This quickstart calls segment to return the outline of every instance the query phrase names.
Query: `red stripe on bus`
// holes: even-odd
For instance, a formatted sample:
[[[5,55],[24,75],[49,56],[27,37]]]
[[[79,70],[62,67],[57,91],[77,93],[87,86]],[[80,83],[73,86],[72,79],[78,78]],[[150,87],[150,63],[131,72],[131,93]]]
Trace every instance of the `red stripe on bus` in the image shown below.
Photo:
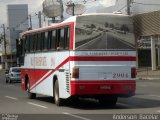
[[[39,81],[31,87],[31,90],[35,88],[36,86],[42,82],[52,74],[57,70],[55,69],[58,69],[64,65],[68,62],[69,62],[69,57],[66,59],[60,64],[54,69],[56,70],[53,70],[45,77],[41,80]]]
[[[56,25],[44,27],[43,29],[43,27],[38,29],[27,31],[23,33],[23,35],[30,34],[34,33],[41,32],[49,30],[51,30],[61,27],[71,25],[75,23],[73,22],[68,22],[66,23],[61,23]]]
[[[42,82],[48,77],[56,71],[56,69],[58,69],[67,63],[67,62],[72,61],[136,61],[136,57],[126,56],[93,56],[95,57],[91,56],[89,57],[87,56],[71,56],[69,57],[56,67],[54,71],[53,69],[52,72],[51,72],[45,77],[41,80],[39,79],[41,81],[39,81],[31,87],[31,90],[36,87],[36,86]]]
[[[70,61],[136,61],[136,57],[126,56],[74,56],[76,57],[72,56],[70,57]]]

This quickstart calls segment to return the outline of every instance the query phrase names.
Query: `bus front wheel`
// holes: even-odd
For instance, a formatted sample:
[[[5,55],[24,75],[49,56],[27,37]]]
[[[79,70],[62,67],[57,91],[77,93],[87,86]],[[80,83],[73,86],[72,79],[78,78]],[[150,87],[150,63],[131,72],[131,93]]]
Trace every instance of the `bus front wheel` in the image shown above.
[[[58,80],[56,80],[54,86],[54,96],[55,104],[58,106],[62,106],[62,100],[59,96],[59,89]]]
[[[28,80],[27,85],[27,90],[28,98],[31,99],[35,99],[36,98],[36,94],[35,93],[31,93],[30,90],[30,84]]]

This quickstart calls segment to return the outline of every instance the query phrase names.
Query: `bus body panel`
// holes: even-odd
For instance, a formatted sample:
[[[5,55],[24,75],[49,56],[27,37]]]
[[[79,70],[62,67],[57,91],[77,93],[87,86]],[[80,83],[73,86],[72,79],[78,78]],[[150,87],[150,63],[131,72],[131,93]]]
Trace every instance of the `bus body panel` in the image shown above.
[[[74,20],[69,23],[61,23],[60,25],[56,25],[56,27],[51,27],[33,31],[33,33],[44,31],[45,32],[53,29],[58,29],[57,27],[58,26],[62,27],[66,25],[70,25],[70,31],[69,50],[58,50],[44,51],[32,53],[26,53],[24,62],[24,66],[22,66],[22,89],[26,91],[26,77],[27,75],[31,85],[30,89],[32,93],[36,93],[50,96],[54,96],[53,95],[54,84],[53,79],[56,75],[59,85],[59,92],[60,98],[68,98],[72,96],[83,95],[111,95],[119,97],[124,96],[129,97],[135,95],[136,85],[135,75],[136,63],[136,54],[134,42],[133,28],[133,24],[128,16],[114,15],[110,15],[101,14],[97,15],[86,15],[82,16],[74,17]],[[32,31],[24,33],[27,35],[32,33]],[[101,16],[104,19],[100,19]],[[129,22],[126,20],[129,19]],[[99,18],[97,21],[97,17]]]
[[[60,93],[60,97],[65,98],[69,96],[69,90],[67,93],[66,89],[67,90],[69,86],[66,85],[69,79],[69,78],[66,77],[66,74],[70,74],[68,73],[69,69],[69,54],[68,50],[67,52],[58,51],[60,52],[44,53],[39,53],[34,56],[36,57],[32,57],[32,55],[30,55],[26,56],[25,64],[29,65],[28,66],[27,68],[23,68],[23,66],[21,67],[22,69],[22,87],[25,91],[25,75],[28,75],[30,83],[31,92],[36,93],[52,96],[53,96],[53,80],[54,76],[56,76],[58,80],[60,87],[59,85]],[[34,69],[35,68],[37,69]]]
[[[136,52],[134,51],[83,51],[77,51],[75,52],[71,52],[72,57],[70,64],[70,71],[72,74],[72,69],[75,68],[75,67],[79,69],[79,78],[71,78],[71,95],[97,95],[106,94],[120,96],[132,96],[135,94],[136,84],[135,78],[131,78],[131,70],[132,68],[136,68]]]

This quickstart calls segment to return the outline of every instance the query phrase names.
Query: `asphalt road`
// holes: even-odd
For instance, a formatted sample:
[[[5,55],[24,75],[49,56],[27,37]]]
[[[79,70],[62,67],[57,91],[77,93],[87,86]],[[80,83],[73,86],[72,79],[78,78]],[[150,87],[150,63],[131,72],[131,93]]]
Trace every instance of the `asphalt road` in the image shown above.
[[[88,42],[89,43],[84,44],[79,48],[84,49],[133,49],[132,46],[131,46],[127,43],[123,41],[122,40],[115,37],[106,33],[105,33],[100,37],[95,39]]]
[[[27,98],[27,96],[26,92],[22,91],[19,83],[6,84],[5,79],[3,75],[1,75],[0,78],[0,113],[3,115],[7,113],[8,114],[20,114],[19,116],[22,120],[26,119],[36,118],[37,116],[42,119],[49,117],[53,119],[54,118],[57,120],[107,120],[108,117],[112,118],[113,114],[142,114],[146,113],[151,114],[151,113],[155,114],[159,114],[160,112],[160,80],[137,80],[137,87],[136,96],[129,98],[120,98],[116,106],[111,108],[105,107],[100,105],[97,101],[90,99],[81,99],[75,103],[67,101],[65,105],[61,107],[57,107],[53,102],[53,98],[49,97],[41,96],[40,95],[35,99],[32,100]],[[108,116],[108,114],[111,114],[111,116]],[[28,114],[32,114],[33,115],[28,115]]]

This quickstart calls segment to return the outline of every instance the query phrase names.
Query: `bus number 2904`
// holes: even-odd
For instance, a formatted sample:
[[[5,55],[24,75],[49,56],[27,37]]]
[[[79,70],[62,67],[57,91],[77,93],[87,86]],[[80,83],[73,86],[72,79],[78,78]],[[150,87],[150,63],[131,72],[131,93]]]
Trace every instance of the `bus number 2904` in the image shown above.
[[[113,78],[128,78],[129,77],[128,73],[113,73]]]

